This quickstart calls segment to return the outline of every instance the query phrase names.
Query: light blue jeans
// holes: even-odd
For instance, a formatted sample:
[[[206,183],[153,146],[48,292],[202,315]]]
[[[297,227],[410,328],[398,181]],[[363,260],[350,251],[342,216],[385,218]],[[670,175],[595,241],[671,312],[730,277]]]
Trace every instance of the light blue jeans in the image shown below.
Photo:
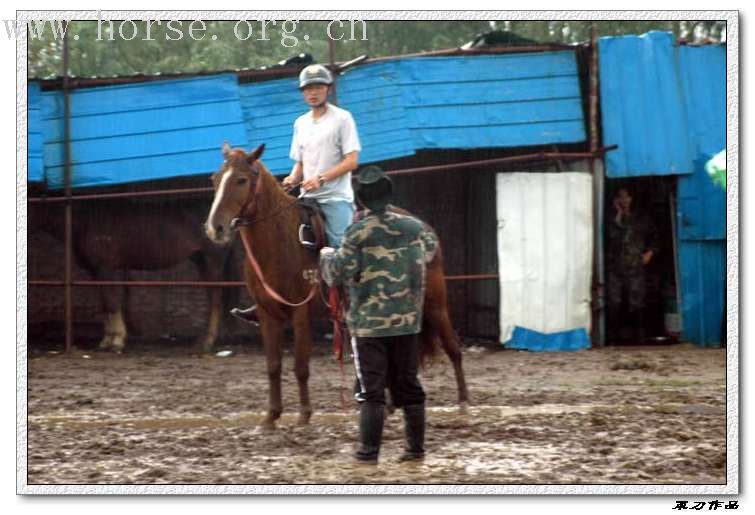
[[[328,245],[336,249],[340,247],[346,228],[351,225],[355,209],[352,202],[344,201],[332,201],[330,202],[318,202],[325,219],[325,230],[328,241]]]

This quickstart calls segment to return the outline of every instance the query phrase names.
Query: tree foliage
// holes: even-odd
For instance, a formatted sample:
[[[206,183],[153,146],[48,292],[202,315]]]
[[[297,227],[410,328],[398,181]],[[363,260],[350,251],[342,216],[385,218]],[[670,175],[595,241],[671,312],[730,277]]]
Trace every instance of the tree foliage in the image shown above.
[[[295,25],[269,22],[263,29],[261,22],[249,20],[249,24],[230,21],[204,21],[206,31],[189,36],[190,19],[181,22],[182,38],[165,22],[149,24],[145,21],[124,22],[118,21],[109,22],[85,21],[70,22],[67,33],[70,55],[69,75],[81,77],[105,77],[129,75],[231,70],[271,66],[296,54],[309,53],[319,62],[329,62],[328,21],[301,21]],[[458,47],[471,40],[477,35],[495,29],[510,31],[522,37],[544,43],[577,43],[589,40],[591,21],[534,21],[530,20],[496,21],[366,21],[366,40],[363,40],[362,25],[356,24],[352,39],[350,22],[329,25],[335,41],[337,60],[343,61],[365,54],[376,57]],[[597,25],[599,35],[639,34],[652,30],[671,31],[679,38],[695,42],[708,41],[725,41],[725,21],[599,21]],[[29,37],[29,76],[36,78],[62,75],[62,41],[49,30],[40,37]]]

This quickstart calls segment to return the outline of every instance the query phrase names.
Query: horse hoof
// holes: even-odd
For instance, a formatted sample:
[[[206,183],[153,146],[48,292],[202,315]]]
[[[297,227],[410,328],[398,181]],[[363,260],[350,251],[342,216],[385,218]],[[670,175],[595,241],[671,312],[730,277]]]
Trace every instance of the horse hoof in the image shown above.
[[[103,337],[98,346],[99,350],[110,350],[113,344],[113,336],[111,335],[107,335]]]
[[[458,412],[463,415],[467,414],[469,405],[468,401],[461,401],[459,404],[459,408]]]
[[[305,426],[309,425],[311,416],[311,412],[307,413],[300,413],[297,424],[299,426]]]
[[[273,431],[277,428],[276,427],[275,421],[267,419],[265,419],[261,424],[261,428],[265,431]]]

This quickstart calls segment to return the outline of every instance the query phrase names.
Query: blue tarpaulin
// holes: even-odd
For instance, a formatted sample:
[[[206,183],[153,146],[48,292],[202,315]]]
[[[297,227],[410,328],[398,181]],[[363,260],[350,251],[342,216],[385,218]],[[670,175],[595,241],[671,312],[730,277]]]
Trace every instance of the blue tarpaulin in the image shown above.
[[[506,347],[511,349],[526,350],[539,352],[550,351],[576,351],[591,348],[591,343],[587,331],[583,328],[560,332],[547,334],[517,326],[514,329],[510,340],[505,343]]]

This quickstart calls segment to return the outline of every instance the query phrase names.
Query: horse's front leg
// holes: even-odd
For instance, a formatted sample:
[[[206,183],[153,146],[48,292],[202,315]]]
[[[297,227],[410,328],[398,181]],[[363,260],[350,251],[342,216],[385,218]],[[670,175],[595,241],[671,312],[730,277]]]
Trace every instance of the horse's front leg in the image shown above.
[[[259,307],[258,312],[266,358],[269,383],[269,406],[267,415],[263,422],[263,427],[270,429],[274,429],[276,420],[281,417],[282,409],[281,384],[282,354],[282,342],[283,322],[265,312],[264,308]]]
[[[202,352],[208,353],[212,352],[218,337],[222,312],[222,293],[220,288],[207,288],[206,290],[208,305],[208,315],[206,332],[198,337],[195,342],[195,346],[199,348]],[[197,253],[192,256],[192,260],[196,266],[200,276],[203,281],[218,281],[222,280],[223,261],[217,258],[209,252]]]
[[[309,374],[309,365],[311,354],[312,341],[309,312],[308,306],[303,306],[294,311],[293,318],[295,345],[295,356],[294,369],[298,384],[300,400],[300,413],[298,423],[300,425],[307,425],[312,415],[312,409],[310,404],[308,384]]]
[[[198,342],[197,342],[203,352],[208,353],[212,352],[218,337],[220,325],[222,308],[222,295],[219,288],[209,288],[207,291],[208,307],[208,314],[207,329],[205,335],[201,336]]]

